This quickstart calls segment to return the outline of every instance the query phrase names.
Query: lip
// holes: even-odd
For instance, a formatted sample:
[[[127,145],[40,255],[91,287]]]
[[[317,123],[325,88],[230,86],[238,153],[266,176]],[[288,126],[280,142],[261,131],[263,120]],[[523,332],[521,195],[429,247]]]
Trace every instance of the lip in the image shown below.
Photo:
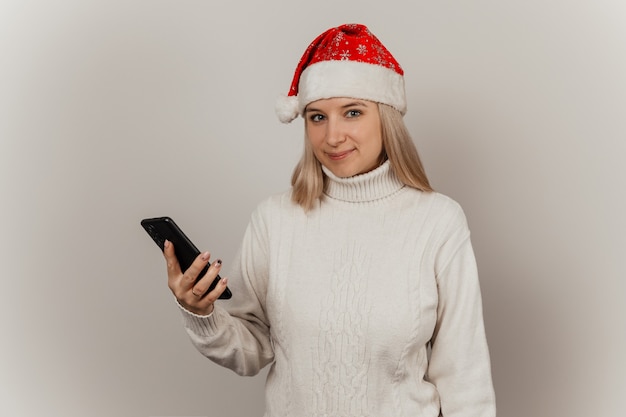
[[[333,153],[326,152],[326,154],[331,160],[336,161],[344,159],[348,157],[354,150],[354,149],[344,151],[340,152],[331,152]]]

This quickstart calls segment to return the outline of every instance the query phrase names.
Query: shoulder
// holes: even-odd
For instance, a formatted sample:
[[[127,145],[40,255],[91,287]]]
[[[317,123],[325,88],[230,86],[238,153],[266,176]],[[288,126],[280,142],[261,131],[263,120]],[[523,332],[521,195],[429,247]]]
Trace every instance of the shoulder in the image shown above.
[[[460,226],[467,225],[466,216],[461,206],[457,201],[450,197],[441,193],[433,191],[426,192],[411,188],[407,189],[407,198],[412,210],[415,210],[434,221],[441,222],[453,225]]]
[[[438,206],[442,213],[442,215],[446,216],[452,221],[459,222],[465,224],[467,223],[465,214],[463,209],[459,203],[455,200],[448,196],[437,192],[432,192],[437,202]]]

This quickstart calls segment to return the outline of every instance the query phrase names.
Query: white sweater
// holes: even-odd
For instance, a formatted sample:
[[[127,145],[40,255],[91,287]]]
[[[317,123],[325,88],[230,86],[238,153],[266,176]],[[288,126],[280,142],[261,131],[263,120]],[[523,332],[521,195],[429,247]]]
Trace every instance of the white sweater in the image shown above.
[[[211,360],[242,375],[256,375],[265,365],[272,364],[266,383],[266,417],[438,417],[495,417],[495,402],[476,265],[465,217],[458,203],[436,192],[421,192],[401,184],[387,162],[372,172],[344,180],[325,170],[330,182],[325,197],[308,214],[290,200],[290,192],[267,199],[254,211],[233,269],[228,276],[233,299],[217,303],[211,316],[197,316],[183,310],[185,328],[199,351]]]

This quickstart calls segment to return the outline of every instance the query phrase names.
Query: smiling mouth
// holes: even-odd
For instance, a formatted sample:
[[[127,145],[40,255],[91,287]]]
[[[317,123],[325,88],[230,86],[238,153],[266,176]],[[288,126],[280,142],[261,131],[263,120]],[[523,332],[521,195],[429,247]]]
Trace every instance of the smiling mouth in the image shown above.
[[[330,153],[326,153],[326,154],[329,158],[330,159],[335,161],[344,159],[348,156],[353,152],[353,149],[348,150],[343,152]]]

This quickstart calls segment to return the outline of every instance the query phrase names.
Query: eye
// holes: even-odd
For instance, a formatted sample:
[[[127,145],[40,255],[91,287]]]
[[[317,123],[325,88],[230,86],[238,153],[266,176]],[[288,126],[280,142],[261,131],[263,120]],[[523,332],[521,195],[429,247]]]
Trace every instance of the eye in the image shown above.
[[[351,109],[346,112],[346,117],[351,118],[360,116],[362,114],[360,110],[352,109]]]
[[[313,122],[319,122],[323,120],[324,118],[323,114],[315,113],[309,116],[309,120]]]

